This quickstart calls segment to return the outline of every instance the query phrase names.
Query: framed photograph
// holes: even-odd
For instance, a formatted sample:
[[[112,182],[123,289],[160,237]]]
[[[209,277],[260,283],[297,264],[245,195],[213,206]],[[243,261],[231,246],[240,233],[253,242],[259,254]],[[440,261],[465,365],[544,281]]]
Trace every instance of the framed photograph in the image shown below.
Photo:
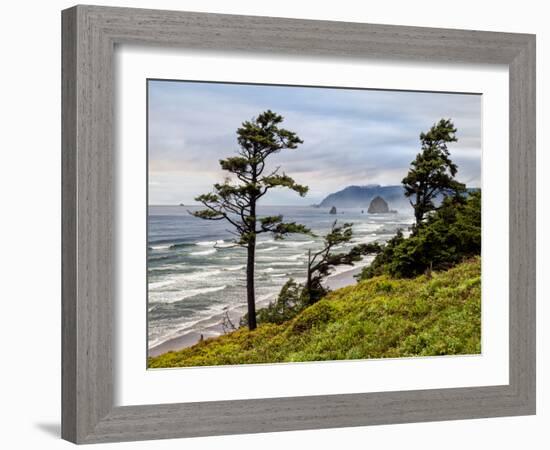
[[[76,6],[62,12],[63,36],[63,207],[62,436],[74,443],[88,443],[262,432],[535,414],[535,39],[534,35],[87,6]]]

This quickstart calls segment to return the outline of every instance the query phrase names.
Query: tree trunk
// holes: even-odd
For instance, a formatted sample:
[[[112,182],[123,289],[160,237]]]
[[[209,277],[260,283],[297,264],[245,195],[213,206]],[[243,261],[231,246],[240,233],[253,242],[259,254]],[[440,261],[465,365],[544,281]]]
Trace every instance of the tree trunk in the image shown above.
[[[307,278],[307,282],[306,286],[308,299],[308,302],[311,306],[312,302],[311,285],[312,281],[311,264],[311,250],[308,250],[308,259]]]
[[[418,191],[416,194],[416,203],[414,208],[416,227],[418,227],[419,226],[423,219],[423,206],[421,202],[420,194]]]
[[[247,268],[246,272],[247,278],[247,294],[248,316],[248,324],[249,330],[254,330],[257,326],[256,318],[255,297],[254,277],[255,261],[255,253],[256,237],[254,236],[249,242],[247,249]]]
[[[256,225],[256,198],[252,197],[250,201],[250,207],[249,226],[250,234],[248,238],[247,255],[247,294],[248,316],[248,324],[249,330],[253,330],[257,328],[255,301],[255,285],[254,281],[255,267]],[[255,174],[253,178],[253,183],[257,183]]]
[[[423,212],[419,209],[418,208],[415,212],[415,219],[416,227],[418,228],[422,222],[423,218]]]

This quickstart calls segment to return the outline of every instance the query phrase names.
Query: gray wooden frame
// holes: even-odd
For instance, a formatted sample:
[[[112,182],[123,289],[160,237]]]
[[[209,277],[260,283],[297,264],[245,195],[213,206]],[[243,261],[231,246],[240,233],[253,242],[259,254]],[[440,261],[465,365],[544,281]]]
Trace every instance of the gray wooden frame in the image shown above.
[[[320,21],[88,6],[76,6],[62,12],[62,206],[63,210],[62,281],[62,438],[78,443],[86,443],[357,426],[364,425],[535,414],[535,39],[533,35]],[[421,61],[503,64],[509,67],[510,97],[510,300],[510,384],[498,386],[227,401],[114,407],[112,355],[114,296],[113,229],[114,204],[113,187],[113,55],[115,43],[134,43],[197,49],[343,58],[385,58]]]

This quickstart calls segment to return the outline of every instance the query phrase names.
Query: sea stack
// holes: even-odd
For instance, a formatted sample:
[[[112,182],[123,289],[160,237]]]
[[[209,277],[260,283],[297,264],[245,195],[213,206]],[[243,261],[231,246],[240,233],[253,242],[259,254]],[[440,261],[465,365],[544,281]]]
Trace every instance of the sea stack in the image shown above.
[[[387,203],[382,197],[379,196],[375,196],[370,203],[369,207],[367,212],[371,214],[385,214],[390,213],[389,207]]]
[[[335,206],[332,206],[332,207],[329,212],[329,214],[337,214],[337,210]]]

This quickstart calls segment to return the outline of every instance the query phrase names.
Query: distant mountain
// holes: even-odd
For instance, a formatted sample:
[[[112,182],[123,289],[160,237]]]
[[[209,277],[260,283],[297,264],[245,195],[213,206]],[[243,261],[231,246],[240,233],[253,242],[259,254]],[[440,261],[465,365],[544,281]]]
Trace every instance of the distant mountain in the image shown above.
[[[345,188],[339,191],[328,195],[320,204],[315,206],[330,208],[334,207],[339,208],[368,208],[372,200],[376,197],[380,197],[387,203],[390,210],[406,211],[410,210],[411,206],[409,200],[404,194],[404,189],[402,185],[390,185],[388,186],[374,185],[357,186],[353,185]],[[443,200],[443,195],[441,194],[436,197],[435,204],[439,204]],[[467,188],[468,192],[476,191],[480,188]]]
[[[410,208],[410,204],[408,200],[404,195],[404,188],[400,185],[383,186],[377,185],[367,185],[365,186],[349,186],[340,191],[328,195],[319,205],[321,207],[327,207],[329,208],[333,206],[343,208],[368,208],[372,200],[377,196],[383,198],[388,205],[390,209],[404,210]]]

